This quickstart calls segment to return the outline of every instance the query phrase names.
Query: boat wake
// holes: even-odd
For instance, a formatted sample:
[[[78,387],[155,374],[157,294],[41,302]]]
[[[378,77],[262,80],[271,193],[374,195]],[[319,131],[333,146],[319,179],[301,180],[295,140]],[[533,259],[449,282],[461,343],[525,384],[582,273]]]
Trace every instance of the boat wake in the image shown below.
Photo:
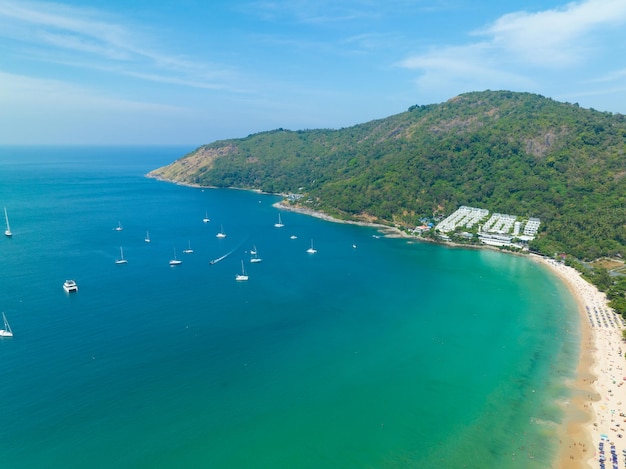
[[[244,242],[242,240],[242,242],[238,244],[235,248],[232,249],[228,252],[220,257],[217,258],[210,261],[209,262],[210,265],[214,265],[223,260],[232,254],[242,246]]]
[[[234,250],[231,250],[231,251],[218,258],[209,261],[209,264],[212,265],[217,263],[224,259],[234,252]]]

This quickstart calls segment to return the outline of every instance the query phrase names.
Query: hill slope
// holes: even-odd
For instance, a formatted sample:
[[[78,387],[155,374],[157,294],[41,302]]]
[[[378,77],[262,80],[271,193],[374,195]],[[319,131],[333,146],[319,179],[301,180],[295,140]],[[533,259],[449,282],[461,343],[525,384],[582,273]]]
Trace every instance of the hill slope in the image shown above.
[[[284,193],[292,192],[303,193],[310,207],[344,218],[364,218],[411,227],[422,217],[450,213],[461,205],[477,206],[497,212],[542,218],[542,230],[533,247],[549,254],[564,251],[584,259],[626,253],[626,120],[624,116],[584,109],[575,104],[561,103],[537,95],[504,91],[484,91],[464,94],[438,105],[412,106],[407,112],[339,130],[271,131],[205,145],[167,166],[151,172],[149,176],[185,183],[222,187],[237,187]]]

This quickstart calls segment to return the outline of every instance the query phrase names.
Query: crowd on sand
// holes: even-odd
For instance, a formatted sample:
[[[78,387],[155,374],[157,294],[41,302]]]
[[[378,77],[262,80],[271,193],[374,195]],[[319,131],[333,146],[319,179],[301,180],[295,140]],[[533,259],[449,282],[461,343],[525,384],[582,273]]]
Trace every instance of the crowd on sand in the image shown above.
[[[609,308],[605,294],[583,279],[578,271],[558,261],[544,258],[537,258],[556,273],[566,284],[577,300],[581,319],[581,348],[576,381],[573,385],[572,398],[569,402],[568,417],[564,423],[563,434],[560,440],[560,454],[556,466],[560,468],[626,468],[626,357],[626,345],[622,333],[626,323],[622,317]]]

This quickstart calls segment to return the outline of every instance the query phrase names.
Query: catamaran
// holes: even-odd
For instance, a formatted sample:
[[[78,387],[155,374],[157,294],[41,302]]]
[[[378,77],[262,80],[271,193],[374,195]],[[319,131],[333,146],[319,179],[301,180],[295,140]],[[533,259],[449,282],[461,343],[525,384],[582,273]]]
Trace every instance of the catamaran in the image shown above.
[[[247,281],[248,279],[248,275],[245,274],[243,259],[241,262],[242,269],[242,273],[241,274],[237,274],[235,279],[237,280],[235,281]]]
[[[4,324],[4,329],[0,329],[0,337],[13,337],[13,334],[4,312],[2,313]]]
[[[281,217],[279,212],[278,217],[278,222],[274,224],[275,227],[280,228],[281,228],[285,226],[282,222]]]
[[[68,293],[77,292],[78,288],[77,283],[73,280],[66,280],[63,285],[63,289]]]
[[[7,211],[5,206],[4,208],[5,217],[6,221],[6,225],[5,236],[10,237],[12,237],[12,233],[10,228],[8,216]]]
[[[123,250],[122,246],[120,246],[120,258],[115,260],[115,264],[125,264],[128,262],[124,257]]]

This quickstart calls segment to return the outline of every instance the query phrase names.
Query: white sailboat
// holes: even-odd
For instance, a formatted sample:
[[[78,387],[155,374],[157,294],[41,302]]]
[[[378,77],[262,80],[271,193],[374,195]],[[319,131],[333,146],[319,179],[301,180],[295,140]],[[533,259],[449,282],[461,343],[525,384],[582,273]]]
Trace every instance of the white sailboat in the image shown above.
[[[220,230],[221,231],[216,234],[217,239],[218,238],[226,238],[227,235],[225,233],[223,229],[223,225],[221,225]]]
[[[237,274],[235,279],[237,280],[235,281],[247,281],[248,279],[248,275],[246,275],[244,268],[244,263],[242,259],[241,264],[242,268],[242,272],[241,274]]]
[[[313,240],[311,240],[311,247],[305,252],[312,254],[318,253],[317,252],[317,251],[313,246]]]
[[[205,216],[202,221],[205,223],[208,223],[210,220],[208,216],[208,211],[206,211],[205,214]]]
[[[122,223],[118,221],[118,226],[113,229],[116,231],[122,231],[123,229],[121,224]]]
[[[4,208],[5,217],[6,221],[6,225],[5,236],[10,237],[12,237],[12,233],[10,228],[8,216],[7,211],[5,206]]]
[[[285,226],[282,222],[281,217],[279,212],[278,217],[278,222],[274,224],[275,227],[280,228],[281,228]]]
[[[253,263],[257,263],[262,262],[262,259],[258,257],[258,252],[256,246],[255,245],[251,251],[250,251],[252,258],[251,256],[250,262]]]
[[[176,249],[174,249],[174,259],[170,260],[169,263],[170,266],[174,266],[182,264],[182,260],[178,260],[176,256]]]
[[[115,260],[115,264],[126,264],[127,262],[128,261],[124,258],[123,249],[121,245],[120,247],[120,258]]]
[[[150,243],[151,241],[149,234],[148,230],[147,232],[146,230],[146,236],[144,240],[146,243]]]
[[[0,329],[0,337],[13,337],[13,334],[4,312],[2,313],[4,324],[4,329]]]
[[[183,253],[188,254],[193,253],[193,249],[191,249],[190,242],[189,240],[188,248],[184,250],[183,249]]]

